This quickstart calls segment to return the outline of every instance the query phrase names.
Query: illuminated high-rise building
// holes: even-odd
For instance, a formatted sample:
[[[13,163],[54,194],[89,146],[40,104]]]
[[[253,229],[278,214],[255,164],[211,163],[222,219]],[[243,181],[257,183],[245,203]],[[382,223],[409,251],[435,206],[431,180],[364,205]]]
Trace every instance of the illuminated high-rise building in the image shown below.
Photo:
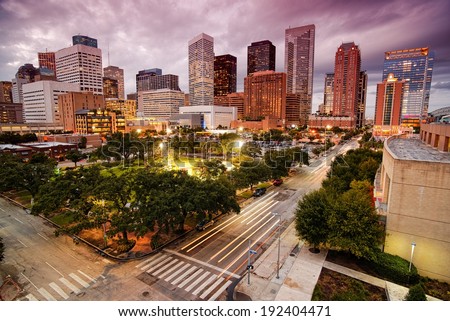
[[[343,43],[338,49],[335,56],[334,85],[333,96],[333,103],[332,112],[333,116],[338,116],[353,117],[355,120],[355,126],[358,127],[362,126],[364,119],[365,101],[367,85],[367,74],[361,71],[361,54],[358,46],[352,43]]]
[[[119,90],[118,81],[115,79],[107,77],[103,77],[103,95],[105,99],[118,99],[119,94]]]
[[[46,68],[53,71],[56,75],[55,53],[56,52],[39,52],[38,54],[39,68]]]
[[[325,114],[331,115],[333,106],[333,101],[334,81],[334,73],[327,73],[325,77],[324,92],[324,97],[323,108],[322,113]]]
[[[91,91],[95,94],[103,94],[103,83],[102,76],[103,72],[102,65],[102,53],[101,49],[94,47],[81,44],[77,44],[60,50],[55,53],[56,67],[56,74],[58,81],[78,84],[81,91]]]
[[[204,33],[201,33],[189,41],[188,45],[189,59],[189,92],[190,106],[207,105],[213,105],[214,101],[214,38]]]
[[[275,71],[276,48],[269,39],[264,41],[254,42],[248,47],[247,64],[247,75],[257,72],[270,70]]]
[[[5,103],[13,103],[12,94],[12,82],[8,81],[0,81],[0,102]]]
[[[231,93],[236,92],[236,80],[237,58],[231,55],[227,54],[226,55],[216,56],[214,62],[214,96],[225,96]]]
[[[299,95],[300,100],[298,105],[300,118],[305,118],[311,113],[312,105],[313,84],[314,62],[315,32],[315,25],[308,25],[300,27],[285,29],[285,70],[287,77],[287,93]]]
[[[116,66],[108,66],[103,69],[104,75],[104,77],[117,80],[118,84],[118,98],[122,100],[126,99],[125,98],[124,76],[124,71],[123,69]]]
[[[271,118],[285,120],[286,116],[286,75],[284,72],[264,71],[251,74],[244,79],[244,116],[254,120],[260,119],[268,116]]]
[[[404,80],[403,98],[401,116],[401,121],[403,126],[412,127],[419,127],[421,122],[426,119],[428,111],[430,91],[434,61],[434,53],[427,47],[417,48],[398,50],[385,52],[385,56],[382,80],[386,80],[391,72],[400,80]]]
[[[163,75],[161,69],[157,68],[153,68],[139,71],[136,75],[136,86],[137,92],[144,91],[163,89],[180,90],[179,85],[179,79],[178,75],[169,74]]]
[[[79,44],[95,48],[98,48],[97,43],[97,39],[92,38],[87,36],[81,35],[76,35],[72,37],[73,45],[75,45]]]

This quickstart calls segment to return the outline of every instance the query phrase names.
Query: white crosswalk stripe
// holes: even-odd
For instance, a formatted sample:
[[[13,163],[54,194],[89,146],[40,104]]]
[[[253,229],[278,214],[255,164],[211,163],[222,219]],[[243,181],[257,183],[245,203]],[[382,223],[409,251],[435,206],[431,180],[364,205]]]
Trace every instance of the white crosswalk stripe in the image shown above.
[[[171,257],[168,257],[161,262],[157,263],[157,264],[150,267],[146,272],[150,274],[153,271],[157,269],[161,266],[165,264],[167,262],[171,260]]]
[[[193,268],[195,269],[196,267],[191,267],[191,265],[192,264],[188,263],[186,264],[185,264],[174,273],[172,275],[165,279],[168,282],[173,279],[176,278],[175,280],[178,280],[176,279],[180,278],[180,274],[185,276],[190,273],[189,272],[187,272]],[[189,268],[190,266],[191,268],[187,271],[185,273],[185,270]],[[172,280],[171,284],[175,284],[177,283],[173,283],[173,281]],[[177,277],[178,275],[178,278],[175,277]]]
[[[185,262],[181,262],[176,266],[177,270],[173,273],[164,279],[167,282],[169,282],[179,274],[189,267],[192,266],[188,263],[186,264]]]
[[[170,267],[178,262],[178,259],[174,259],[168,262],[157,270],[151,273],[152,275],[157,276]],[[165,274],[164,272],[163,275]]]
[[[167,256],[161,253],[159,253],[150,258],[138,264],[136,267],[142,269],[140,270],[145,270],[153,264],[155,264],[163,259]]]
[[[70,273],[69,276],[84,287],[87,288],[89,287],[89,284],[83,280],[75,274],[74,273]]]
[[[205,270],[202,269],[197,270],[194,274],[193,274],[182,282],[182,283],[178,285],[179,288],[183,288],[185,286],[195,278]]]
[[[29,301],[38,301],[38,300],[34,295],[30,293],[31,294],[26,295],[26,299],[27,297]]]
[[[39,288],[38,291],[47,301],[56,301],[56,300],[47,290],[43,288]]]
[[[198,284],[211,273],[209,271],[205,271],[205,273],[201,275],[192,283],[185,289],[188,293],[189,292]]]
[[[197,295],[217,277],[214,273],[213,275],[211,275],[207,281],[200,284],[192,293],[192,294]]]
[[[168,275],[177,269],[182,265],[184,264],[184,262],[180,262],[162,274],[160,276],[161,279],[165,278]],[[163,280],[167,281],[169,280],[165,279]],[[169,278],[170,280],[170,277]]]
[[[79,288],[74,285],[68,280],[64,278],[61,278],[59,279],[61,283],[62,283],[66,286],[76,294],[78,294],[82,291]]]
[[[56,284],[57,283],[52,282],[48,285],[53,289],[62,297],[66,300],[70,297]]]
[[[229,279],[221,288],[217,291],[207,300],[212,301],[213,301],[217,299],[221,293],[223,293],[228,286],[232,283]]]
[[[215,283],[206,290],[200,295],[200,298],[205,299],[207,295],[209,295],[218,285],[224,281],[224,278],[221,277],[217,279]]]

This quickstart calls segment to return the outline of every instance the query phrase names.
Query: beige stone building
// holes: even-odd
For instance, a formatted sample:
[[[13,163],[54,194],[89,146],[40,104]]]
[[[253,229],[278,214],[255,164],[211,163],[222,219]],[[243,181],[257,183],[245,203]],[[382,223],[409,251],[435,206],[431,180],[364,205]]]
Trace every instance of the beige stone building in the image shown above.
[[[412,261],[422,275],[445,281],[450,283],[450,152],[441,152],[425,144],[419,140],[410,138],[391,137],[385,141],[381,170],[376,177],[374,194],[379,213],[386,216],[386,237],[384,251]]]

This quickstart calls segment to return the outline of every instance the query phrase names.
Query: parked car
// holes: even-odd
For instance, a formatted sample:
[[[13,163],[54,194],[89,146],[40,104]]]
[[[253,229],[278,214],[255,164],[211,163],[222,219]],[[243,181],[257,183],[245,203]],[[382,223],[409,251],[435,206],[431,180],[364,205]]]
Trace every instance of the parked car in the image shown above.
[[[254,197],[258,197],[264,195],[266,191],[266,188],[258,188],[254,191],[253,195]]]
[[[280,186],[283,182],[283,181],[280,177],[279,179],[276,179],[271,183],[275,186]]]
[[[203,219],[203,220],[198,223],[196,227],[196,228],[198,231],[202,231],[211,226],[214,224],[214,220]]]

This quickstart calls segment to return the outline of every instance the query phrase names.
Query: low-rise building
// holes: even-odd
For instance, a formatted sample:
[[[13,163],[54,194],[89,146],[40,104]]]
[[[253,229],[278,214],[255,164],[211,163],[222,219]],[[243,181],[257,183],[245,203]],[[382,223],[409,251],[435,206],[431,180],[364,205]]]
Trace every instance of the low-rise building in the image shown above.
[[[201,127],[207,129],[215,129],[219,127],[229,128],[232,121],[237,119],[237,111],[235,107],[229,107],[210,105],[201,105],[199,106],[186,106],[180,107],[179,112],[181,114],[199,114],[202,116],[202,120]]]
[[[342,129],[354,129],[356,126],[356,118],[351,116],[339,116],[317,115],[310,115],[308,121],[308,128],[316,128],[320,129],[330,127],[338,127]]]

